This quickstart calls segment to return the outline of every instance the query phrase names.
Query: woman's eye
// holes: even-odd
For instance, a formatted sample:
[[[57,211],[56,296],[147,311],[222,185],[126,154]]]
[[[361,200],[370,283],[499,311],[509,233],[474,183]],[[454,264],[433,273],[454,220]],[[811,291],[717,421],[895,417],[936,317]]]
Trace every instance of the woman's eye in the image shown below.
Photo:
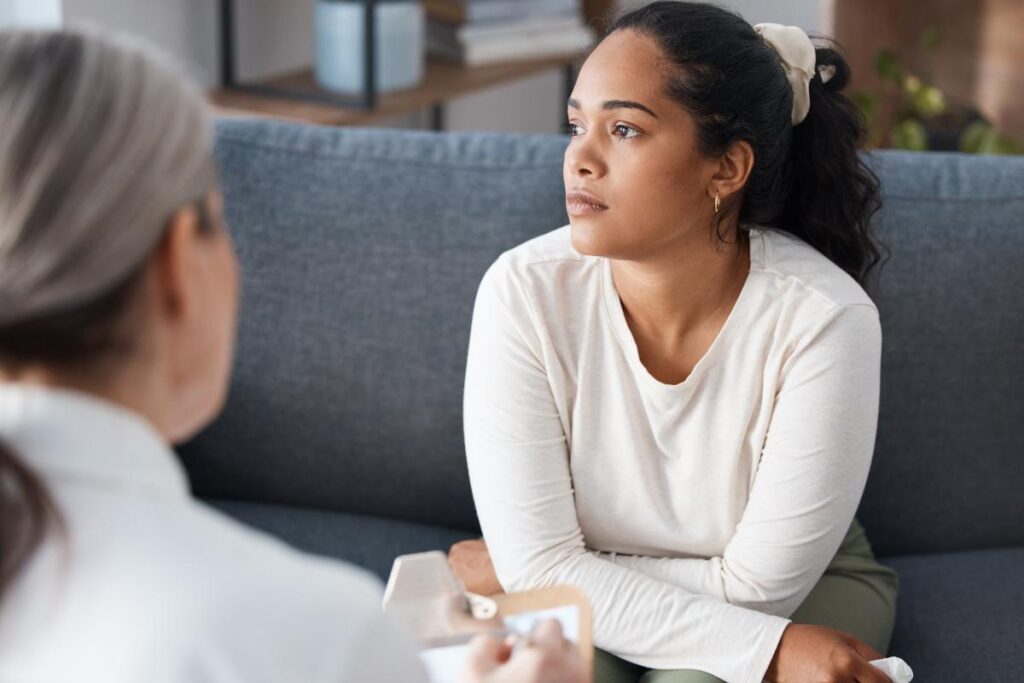
[[[570,136],[574,137],[579,135],[579,129],[581,128],[578,124],[572,123],[568,123]]]
[[[615,134],[624,139],[634,137],[639,134],[638,130],[627,125],[623,124],[617,124],[613,130]]]

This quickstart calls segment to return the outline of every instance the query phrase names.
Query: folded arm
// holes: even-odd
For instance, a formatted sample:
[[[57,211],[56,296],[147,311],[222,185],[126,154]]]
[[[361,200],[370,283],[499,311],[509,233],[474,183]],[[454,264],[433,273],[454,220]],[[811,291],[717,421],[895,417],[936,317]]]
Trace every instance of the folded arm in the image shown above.
[[[595,645],[646,667],[662,669],[697,668],[729,681],[760,683],[789,620],[728,604],[715,597],[699,594],[588,553],[577,519],[564,428],[553,399],[544,364],[544,352],[525,293],[500,260],[483,279],[475,307],[467,369],[464,412],[468,465],[477,511],[499,581],[510,592],[564,583],[575,585],[587,595],[593,609]]]
[[[824,572],[849,529],[865,485],[873,453],[878,417],[881,335],[876,309],[859,304],[836,308],[792,353],[786,362],[757,472],[743,517],[721,557],[705,559],[644,557],[591,551],[591,555],[695,593],[716,597],[729,603],[784,617],[791,617]]]

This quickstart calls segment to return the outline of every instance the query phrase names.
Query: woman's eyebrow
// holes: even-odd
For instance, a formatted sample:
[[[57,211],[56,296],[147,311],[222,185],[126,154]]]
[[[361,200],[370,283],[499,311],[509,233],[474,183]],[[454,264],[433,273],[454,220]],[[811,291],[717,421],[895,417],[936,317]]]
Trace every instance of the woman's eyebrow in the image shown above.
[[[638,102],[626,100],[610,100],[602,103],[601,108],[605,110],[621,109],[621,108],[642,110],[655,118],[659,118],[651,109]],[[569,98],[567,103],[569,108],[581,110],[580,103],[573,98]]]

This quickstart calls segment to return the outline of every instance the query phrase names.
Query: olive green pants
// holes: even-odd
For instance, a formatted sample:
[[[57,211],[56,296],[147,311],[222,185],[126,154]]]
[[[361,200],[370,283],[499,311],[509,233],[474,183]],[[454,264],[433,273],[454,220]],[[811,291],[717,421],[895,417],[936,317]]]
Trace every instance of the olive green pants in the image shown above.
[[[837,553],[821,578],[791,618],[794,623],[824,625],[852,634],[884,655],[887,651],[894,626],[898,578],[895,572],[876,561],[865,532],[855,518]],[[650,670],[619,658],[595,647],[594,658],[594,683],[722,683],[721,679],[702,671],[692,670]]]

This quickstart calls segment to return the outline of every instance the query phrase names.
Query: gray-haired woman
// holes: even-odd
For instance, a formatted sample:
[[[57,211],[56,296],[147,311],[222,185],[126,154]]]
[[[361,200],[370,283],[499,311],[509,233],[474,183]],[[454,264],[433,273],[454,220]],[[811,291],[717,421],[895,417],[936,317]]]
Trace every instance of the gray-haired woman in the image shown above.
[[[410,640],[380,615],[380,586],[363,572],[295,552],[194,502],[169,444],[194,434],[218,413],[224,400],[232,355],[238,285],[235,255],[223,225],[212,152],[211,122],[201,94],[168,65],[144,49],[78,32],[11,32],[0,36],[0,681],[413,681],[426,679]],[[581,663],[550,623],[510,660],[507,643],[478,639],[463,678],[468,681],[580,680]]]

